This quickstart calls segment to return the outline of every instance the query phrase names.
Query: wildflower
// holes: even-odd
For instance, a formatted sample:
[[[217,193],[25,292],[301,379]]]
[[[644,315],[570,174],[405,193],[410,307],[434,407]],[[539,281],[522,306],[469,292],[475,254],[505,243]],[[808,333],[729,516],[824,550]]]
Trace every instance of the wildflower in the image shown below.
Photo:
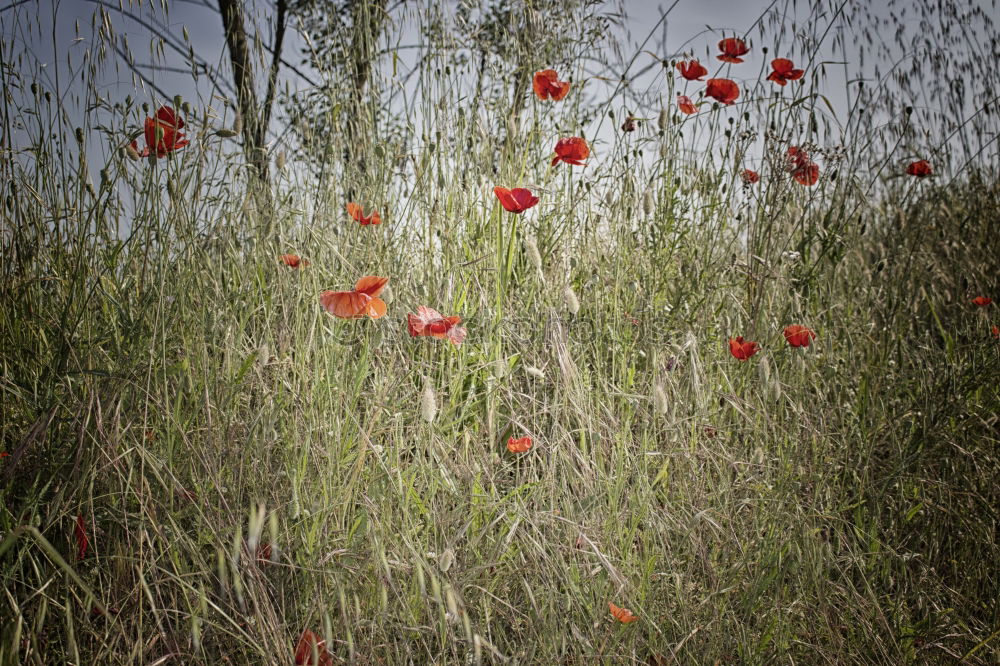
[[[332,658],[326,648],[325,641],[320,639],[317,635],[307,628],[302,634],[295,649],[294,658],[296,666],[332,666],[333,663]],[[314,652],[318,660],[314,665],[313,658]]]
[[[685,114],[690,115],[697,113],[698,109],[690,97],[685,95],[677,95],[677,104],[679,109]]]
[[[461,322],[460,316],[453,316],[445,317],[435,310],[425,306],[418,306],[416,314],[408,313],[408,329],[411,336],[428,336],[440,339],[448,339],[456,346],[460,346],[465,337],[467,332],[465,328],[457,325]]]
[[[789,169],[794,179],[803,186],[810,186],[814,185],[818,182],[819,172],[819,168],[817,164],[811,161],[807,153],[798,147],[792,146],[788,148]]]
[[[996,338],[1000,339],[1000,326],[994,325],[991,328],[991,333],[994,338]]]
[[[279,260],[286,266],[293,268],[305,267],[309,265],[308,261],[303,259],[295,254],[284,254],[279,256]]]
[[[556,156],[552,160],[551,165],[554,166],[560,161],[573,165],[582,166],[586,166],[586,163],[582,161],[588,157],[590,153],[589,147],[584,139],[579,137],[560,138],[555,147]]]
[[[331,314],[337,317],[352,319],[368,316],[374,320],[386,314],[386,303],[378,297],[388,281],[388,277],[364,276],[358,280],[354,289],[350,291],[323,291],[320,297],[321,305]]]
[[[927,161],[922,159],[912,163],[907,167],[906,172],[909,175],[915,176],[919,178],[923,178],[932,175],[932,169],[930,163]]]
[[[740,361],[744,361],[748,359],[760,350],[758,343],[750,341],[745,341],[741,335],[737,337],[729,339],[729,346],[731,354]]]
[[[633,132],[636,128],[636,119],[632,114],[628,114],[625,120],[621,126],[622,131],[627,132]]]
[[[781,86],[785,86],[788,81],[801,79],[804,74],[804,70],[800,69],[795,69],[792,61],[784,58],[779,58],[772,60],[772,70],[767,79],[776,83]]]
[[[760,177],[758,173],[752,170],[748,169],[744,169],[741,175],[742,179],[745,184],[750,185],[754,184],[758,182]]]
[[[512,435],[507,442],[507,449],[512,453],[526,453],[532,446],[533,442],[530,436],[526,435],[516,439]]]
[[[722,53],[717,57],[720,61],[732,63],[742,63],[743,59],[740,57],[748,53],[749,49],[742,39],[734,38],[725,38],[719,42],[718,47]]]
[[[173,151],[185,146],[189,143],[179,131],[184,127],[184,120],[176,115],[171,107],[161,106],[157,111],[154,117],[146,117],[144,125],[144,137],[147,145],[139,155],[143,157],[149,156],[152,149],[155,153],[157,158],[163,158]],[[138,152],[136,142],[132,141],[130,145],[133,151]]]
[[[726,105],[731,105],[739,96],[740,91],[738,85],[730,79],[712,78],[707,81],[705,93],[708,96],[713,98]]]
[[[346,207],[348,213],[352,218],[363,226],[370,225],[377,225],[381,223],[381,219],[378,212],[373,210],[371,214],[366,217],[363,213],[363,208],[358,204],[353,202],[349,202]]]
[[[610,601],[608,605],[612,616],[618,621],[624,624],[630,623],[638,620],[638,616],[634,615],[631,611],[626,608],[619,607]]]
[[[808,328],[798,325],[792,325],[785,328],[783,332],[785,338],[789,345],[793,347],[809,347],[810,341],[816,338],[815,332]]]
[[[708,74],[708,70],[697,60],[693,60],[689,62],[685,61],[678,62],[676,66],[683,78],[690,81],[700,81],[704,76]]]
[[[991,298],[983,296],[979,296],[972,299],[971,303],[979,307],[985,307],[989,305],[993,302]]]
[[[515,214],[519,214],[534,206],[539,202],[539,198],[526,188],[516,188],[510,189],[498,186],[494,188],[494,193],[499,200],[504,209]]]
[[[78,514],[75,524],[74,533],[75,539],[77,543],[77,552],[76,559],[80,560],[84,558],[88,549],[89,544],[89,540],[87,535],[85,522],[82,514]]]
[[[535,73],[533,79],[533,88],[537,97],[542,100],[551,99],[554,101],[562,100],[568,93],[571,86],[570,82],[557,81],[558,76],[555,70],[547,69]]]

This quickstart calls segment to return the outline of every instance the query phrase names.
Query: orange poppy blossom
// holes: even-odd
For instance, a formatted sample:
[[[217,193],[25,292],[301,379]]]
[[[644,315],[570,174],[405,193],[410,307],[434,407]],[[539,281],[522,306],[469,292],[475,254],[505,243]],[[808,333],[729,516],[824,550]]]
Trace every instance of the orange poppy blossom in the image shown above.
[[[785,86],[788,81],[801,79],[804,74],[804,70],[800,69],[795,69],[792,61],[784,58],[779,58],[772,60],[772,71],[766,79],[776,83],[781,86]]]
[[[627,624],[635,621],[639,619],[638,616],[634,615],[629,609],[620,607],[611,602],[608,602],[609,609],[612,616],[618,621],[624,624]]]
[[[794,146],[788,148],[789,169],[794,179],[800,184],[804,186],[810,186],[814,185],[818,182],[819,172],[819,168],[817,164],[811,161],[808,154],[803,150]]]
[[[76,559],[80,560],[84,558],[88,549],[89,543],[89,539],[87,535],[85,522],[82,514],[78,514],[75,524],[74,533],[75,539],[77,543],[77,552]]]
[[[734,38],[725,38],[719,42],[718,47],[722,53],[717,57],[720,61],[732,63],[740,63],[744,62],[740,56],[746,55],[750,50],[742,39]]]
[[[144,125],[144,136],[147,145],[142,152],[138,153],[137,143],[134,139],[129,146],[142,157],[148,157],[153,149],[157,158],[163,158],[173,151],[185,146],[189,143],[180,131],[184,126],[184,120],[177,115],[171,107],[161,106],[153,117],[146,117]]]
[[[346,206],[347,211],[350,216],[362,226],[370,225],[377,225],[381,223],[381,219],[379,214],[377,211],[373,210],[371,214],[367,216],[364,215],[362,206],[354,202],[350,202]]]
[[[385,302],[378,297],[390,278],[373,276],[360,277],[352,291],[323,291],[320,296],[320,301],[323,308],[332,315],[340,318],[353,319],[361,318],[365,316],[376,319],[385,315],[387,308]]]
[[[560,161],[573,165],[582,166],[586,166],[586,163],[582,161],[588,157],[591,152],[587,143],[583,138],[577,137],[565,137],[559,139],[555,147],[556,156],[551,160],[551,165],[554,166]]]
[[[905,173],[919,178],[923,178],[932,175],[932,169],[930,163],[926,160],[922,159],[911,163],[907,168]]]
[[[556,70],[547,69],[536,72],[533,77],[533,88],[536,95],[539,99],[544,100],[550,99],[554,101],[561,101],[568,93],[571,86],[570,82],[557,81],[558,77]]]
[[[979,296],[971,299],[971,303],[979,307],[985,307],[989,305],[993,302],[991,298],[983,296]]]
[[[332,666],[332,658],[327,649],[326,650],[325,640],[321,640],[315,633],[306,628],[303,632],[296,646],[294,657],[296,666]],[[314,664],[312,660],[314,648],[315,645],[315,651],[318,656],[318,663]]]
[[[539,198],[532,193],[530,189],[524,188],[516,188],[510,189],[498,186],[494,188],[494,193],[499,200],[504,209],[515,214],[519,214],[534,206],[539,202]]]
[[[738,85],[733,81],[729,79],[717,78],[707,80],[705,94],[726,105],[732,105],[739,96],[740,92]]]
[[[729,348],[732,355],[740,361],[745,361],[758,352],[760,348],[757,342],[749,341],[745,341],[741,335],[737,337],[729,339]]]
[[[744,169],[741,175],[742,180],[745,184],[750,185],[757,183],[759,181],[760,177],[758,173],[750,169]]]
[[[531,448],[533,443],[531,436],[526,435],[519,438],[509,437],[506,445],[508,450],[512,453],[518,454],[527,452]]]
[[[284,254],[279,256],[279,261],[290,268],[297,268],[309,266],[309,261],[303,259],[295,254]]]
[[[456,346],[460,346],[467,333],[466,328],[458,326],[462,317],[456,316],[445,317],[435,310],[425,306],[418,306],[416,314],[408,313],[408,329],[411,337],[427,336],[439,339],[448,339]]]
[[[696,59],[691,61],[680,61],[675,65],[683,78],[690,81],[700,81],[704,76],[708,74],[708,70]]]
[[[697,113],[698,111],[697,107],[691,98],[685,95],[678,95],[677,100],[678,107],[684,114],[691,115]]]
[[[784,329],[783,333],[785,338],[789,345],[795,348],[802,347],[809,347],[811,340],[816,338],[815,332],[806,327],[798,325],[790,325]]]

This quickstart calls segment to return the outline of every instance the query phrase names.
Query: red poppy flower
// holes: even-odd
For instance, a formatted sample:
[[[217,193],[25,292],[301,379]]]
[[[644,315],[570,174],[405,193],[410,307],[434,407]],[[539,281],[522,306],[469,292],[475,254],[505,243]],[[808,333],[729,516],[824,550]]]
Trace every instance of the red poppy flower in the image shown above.
[[[932,174],[932,169],[930,163],[922,159],[909,164],[906,170],[907,174],[921,178],[929,176]]]
[[[750,185],[754,184],[758,182],[760,178],[758,173],[750,169],[746,169],[742,172],[741,176],[744,183]]]
[[[685,61],[678,62],[676,66],[683,78],[690,81],[700,81],[704,76],[708,74],[708,70],[697,60],[693,60],[689,62]]]
[[[532,446],[533,442],[530,436],[525,435],[519,438],[509,437],[507,444],[508,450],[512,453],[526,453]]]
[[[378,296],[388,282],[388,277],[366,276],[358,280],[353,291],[324,291],[320,296],[321,305],[331,314],[340,318],[354,319],[366,316],[376,319],[385,315],[387,310],[386,305]]]
[[[810,160],[808,154],[803,150],[797,147],[793,146],[788,148],[789,165],[789,169],[794,179],[803,186],[810,186],[815,185],[818,181],[819,173],[819,169],[818,165]]]
[[[551,163],[552,167],[560,161],[573,165],[587,166],[582,160],[586,159],[590,153],[589,146],[583,138],[577,137],[560,138],[555,147],[556,157],[553,158]]]
[[[84,558],[88,549],[89,541],[86,531],[86,526],[82,514],[78,514],[75,525],[74,534],[78,547],[77,552],[77,560],[80,560]]]
[[[729,346],[731,354],[740,361],[745,361],[760,350],[758,343],[750,341],[745,341],[741,335],[737,337],[729,339]]]
[[[991,333],[994,338],[996,338],[1000,339],[1000,326],[994,325],[991,328]]]
[[[325,641],[320,639],[317,635],[307,628],[302,634],[297,644],[294,655],[295,662],[296,666],[332,666],[332,658],[326,648]],[[318,663],[313,664],[314,645],[315,647],[315,652],[318,657]]]
[[[733,80],[712,78],[707,81],[705,93],[708,96],[713,98],[726,105],[731,105],[738,98],[740,93],[738,85]]]
[[[10,453],[5,451],[1,452],[0,453],[0,458],[6,457],[10,456]]]
[[[140,155],[144,157],[149,156],[152,150],[155,150],[156,157],[163,158],[169,153],[185,146],[189,143],[179,130],[184,127],[184,121],[176,115],[171,107],[162,106],[157,111],[154,117],[145,118],[144,131],[146,146]],[[137,151],[137,143],[133,140],[130,145]]]
[[[539,202],[539,198],[526,188],[516,188],[510,189],[498,186],[494,188],[494,192],[504,209],[515,214],[519,214],[534,206]]]
[[[720,61],[732,63],[742,63],[743,59],[740,57],[748,53],[749,49],[743,40],[736,38],[725,38],[719,42],[718,47],[722,53],[717,57]]]
[[[983,296],[979,296],[972,299],[971,302],[973,304],[980,307],[984,307],[989,305],[993,302],[991,298]]]
[[[792,61],[784,58],[773,59],[771,64],[773,70],[767,78],[781,86],[785,86],[788,81],[801,79],[804,74],[804,70],[800,69],[795,69]]]
[[[410,335],[414,337],[421,336],[428,336],[440,339],[449,339],[454,345],[459,346],[465,338],[467,331],[464,327],[457,326],[462,321],[459,316],[444,317],[439,312],[425,306],[418,306],[416,314],[408,313],[408,327]]]
[[[279,256],[279,260],[286,266],[293,268],[305,267],[309,265],[308,261],[303,259],[295,254],[284,254]]]
[[[801,347],[809,347],[810,341],[816,338],[815,332],[808,328],[798,325],[791,325],[784,329],[784,336],[789,345],[796,348]]]
[[[363,208],[358,204],[353,202],[349,202],[346,207],[349,215],[363,226],[370,225],[377,225],[381,223],[381,219],[378,212],[373,210],[371,214],[366,217],[363,213]]]
[[[631,611],[626,608],[619,607],[609,601],[608,605],[612,616],[618,621],[624,624],[630,623],[638,620],[638,616],[634,615]]]
[[[543,100],[550,99],[557,101],[561,100],[568,94],[571,84],[570,82],[564,82],[556,80],[558,76],[555,70],[547,69],[535,73],[533,79],[533,89],[538,98]]]
[[[697,113],[698,111],[697,107],[689,96],[683,95],[678,95],[677,100],[678,107],[684,114],[691,115]]]

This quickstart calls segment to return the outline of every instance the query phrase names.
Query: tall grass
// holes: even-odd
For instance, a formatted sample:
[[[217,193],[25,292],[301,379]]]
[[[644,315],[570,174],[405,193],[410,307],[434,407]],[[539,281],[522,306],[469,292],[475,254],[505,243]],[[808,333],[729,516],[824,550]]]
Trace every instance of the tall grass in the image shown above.
[[[0,328],[4,506],[0,513],[0,664],[290,663],[297,638],[308,627],[324,637],[336,663],[857,663],[999,663],[1000,543],[997,539],[1000,345],[990,334],[996,306],[974,309],[971,296],[1000,296],[1000,196],[995,145],[996,111],[975,106],[958,131],[935,118],[945,103],[927,86],[924,110],[877,106],[897,89],[891,79],[846,87],[847,110],[836,116],[822,62],[845,59],[861,27],[864,17],[837,4],[796,16],[790,4],[764,15],[750,36],[754,46],[807,65],[806,80],[776,94],[761,72],[734,68],[742,104],[685,117],[675,110],[671,44],[646,45],[665,60],[650,69],[614,38],[612,8],[580,3],[559,19],[588,26],[581,36],[546,35],[546,16],[527,6],[522,30],[503,34],[503,58],[463,59],[463,33],[431,5],[417,7],[405,20],[434,23],[409,71],[374,80],[370,100],[401,95],[406,109],[388,104],[351,161],[344,162],[343,118],[333,115],[320,135],[299,117],[285,170],[274,169],[274,209],[260,207],[238,153],[214,131],[230,121],[219,104],[177,102],[193,144],[165,159],[133,162],[119,150],[164,98],[108,99],[93,82],[118,57],[100,21],[84,74],[83,113],[73,113],[65,85],[25,64],[15,42],[2,44],[5,148]],[[382,320],[337,321],[318,307],[323,289],[348,289],[365,274],[389,276],[389,314]],[[470,332],[462,347],[406,335],[405,316],[422,304],[462,316]],[[519,77],[550,65],[574,81],[571,95],[558,105],[537,102]],[[784,173],[786,146],[812,144],[823,170],[818,186],[804,189]],[[596,154],[588,168],[547,165],[556,138],[576,134],[590,138]],[[543,202],[521,217],[501,210],[492,185],[532,185]],[[787,348],[780,330],[793,322],[814,327],[819,337],[808,350]],[[343,213],[348,191],[386,221],[360,228]],[[725,341],[737,334],[760,342],[764,350],[743,364],[730,356]],[[932,158],[940,175],[920,182],[901,175],[911,156]],[[89,550],[80,560],[72,530],[79,514],[89,530]],[[621,626],[608,613],[608,601],[631,609],[641,620]],[[529,454],[511,455],[504,443],[526,433],[535,441]],[[761,183],[744,188],[738,176],[747,165],[761,172]],[[998,75],[988,69],[965,84],[988,90]],[[311,262],[297,271],[277,263],[289,251]],[[628,112],[644,119],[631,135],[617,130]],[[970,25],[920,5],[959,33]],[[33,20],[12,9],[4,22]],[[691,42],[715,46],[715,33]]]

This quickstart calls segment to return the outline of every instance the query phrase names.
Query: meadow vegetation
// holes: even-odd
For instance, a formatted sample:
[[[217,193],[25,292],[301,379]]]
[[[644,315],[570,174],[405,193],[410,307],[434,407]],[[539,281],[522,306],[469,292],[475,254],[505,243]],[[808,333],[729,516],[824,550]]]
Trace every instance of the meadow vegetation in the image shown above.
[[[543,1],[404,7],[420,38],[415,55],[398,47],[396,15],[377,26],[364,90],[343,87],[359,73],[316,37],[335,32],[302,9],[325,86],[285,95],[273,124],[266,186],[239,152],[232,108],[218,99],[163,99],[139,84],[127,100],[92,83],[121,57],[110,19],[96,22],[75,88],[37,71],[15,41],[3,43],[0,362],[2,369],[0,552],[0,664],[290,664],[307,628],[325,645],[298,654],[298,664],[863,664],[1000,663],[1000,350],[998,305],[975,306],[974,296],[1000,298],[996,34],[987,16],[956,2],[918,2],[873,18],[851,3],[775,4],[756,24],[701,33],[683,45],[652,40],[627,53],[621,7]],[[383,318],[340,319],[320,307],[323,290],[349,290],[364,275],[388,277]],[[188,145],[158,157],[131,157],[127,146],[162,104],[184,119]],[[462,318],[463,344],[407,334],[407,315],[422,305]],[[693,58],[740,86],[734,106],[703,97],[705,82],[682,79],[675,63]],[[716,61],[718,40],[735,35],[766,55],[764,67]],[[550,164],[559,137],[584,136],[592,149],[586,165]],[[562,100],[540,100],[531,87],[534,72],[551,68],[572,85]],[[520,215],[501,208],[493,186],[528,187],[541,201]],[[791,146],[806,150],[819,167],[818,183],[804,186],[789,171]],[[782,87],[767,78],[772,57],[790,57],[806,74]],[[857,42],[889,72],[855,79]],[[809,347],[790,348],[781,332],[793,323],[816,331]],[[760,351],[740,362],[727,342],[738,335],[759,343]],[[361,226],[344,209],[353,200],[382,221]],[[944,49],[963,88],[939,80]],[[0,14],[5,25],[36,20],[19,8]],[[905,173],[918,158],[934,166],[926,179]],[[532,448],[512,454],[507,439],[528,435]],[[629,609],[639,619],[619,623],[607,604]],[[677,109],[678,93],[700,105],[692,116]],[[934,27],[910,35],[914,15]]]

